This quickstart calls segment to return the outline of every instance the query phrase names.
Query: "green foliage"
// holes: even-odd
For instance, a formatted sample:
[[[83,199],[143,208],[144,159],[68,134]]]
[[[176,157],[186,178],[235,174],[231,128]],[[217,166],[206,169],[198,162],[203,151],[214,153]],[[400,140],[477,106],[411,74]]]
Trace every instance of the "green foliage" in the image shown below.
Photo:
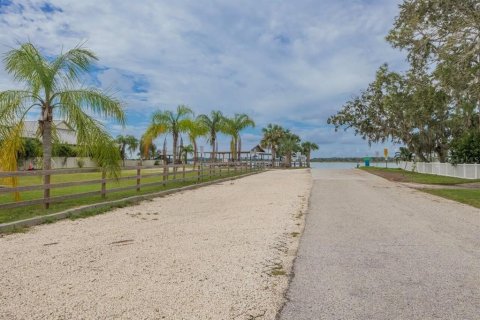
[[[471,131],[458,138],[454,139],[451,144],[451,157],[450,162],[454,164],[463,163],[480,163],[480,132],[476,131]]]
[[[145,150],[148,150],[148,146],[150,146],[154,140],[162,134],[170,133],[173,138],[173,160],[175,164],[177,161],[177,146],[180,133],[186,132],[190,123],[193,112],[190,108],[184,105],[179,105],[175,112],[168,110],[163,111],[161,110],[156,111],[152,116],[152,121],[150,125],[143,136],[144,146],[144,156],[145,154]]]
[[[455,0],[405,0],[400,6],[400,12],[387,38],[393,47],[407,51],[410,70],[404,74],[389,71],[387,66],[382,66],[377,73],[376,78],[359,96],[347,102],[339,113],[329,118],[328,123],[335,125],[336,129],[341,127],[345,129],[351,128],[370,143],[391,141],[405,145],[420,161],[429,161],[434,153],[442,163],[447,160],[451,144],[461,144],[462,137],[480,129],[480,96],[479,65],[480,49],[479,43],[480,33],[480,3],[476,0],[459,1]],[[455,150],[456,154],[456,161],[472,161],[476,157]]]
[[[82,159],[77,159],[77,165],[79,168],[83,168],[85,164],[85,161]]]
[[[204,115],[206,114],[199,115],[197,119],[207,128],[207,140],[210,144],[212,148],[212,156],[214,159],[216,150],[217,133],[224,131],[225,125],[224,127],[224,122],[225,118],[221,111],[211,111],[210,115]]]
[[[125,116],[121,102],[115,98],[94,88],[85,88],[80,85],[81,76],[88,71],[97,58],[93,52],[79,46],[52,58],[44,56],[32,43],[27,42],[6,53],[4,60],[6,71],[13,76],[14,80],[24,84],[25,90],[9,90],[0,92],[0,119],[12,119],[12,123],[22,124],[27,114],[36,109],[41,115],[40,124],[40,133],[42,140],[44,167],[48,169],[51,165],[50,160],[52,153],[52,124],[54,117],[62,119],[77,133],[77,150],[80,155],[92,156],[97,163],[113,175],[119,174],[119,163],[120,155],[111,137],[97,118],[111,119],[123,125],[125,121]]]
[[[67,144],[58,143],[54,143],[53,145],[52,152],[52,156],[59,157],[76,157],[77,155],[76,149],[72,146]]]
[[[424,74],[415,74],[411,72],[404,75],[390,71],[385,64],[378,71],[375,79],[361,95],[347,102],[339,112],[328,119],[328,123],[335,125],[336,131],[340,128],[353,128],[356,134],[360,135],[370,143],[391,141],[404,144],[422,160],[427,161],[432,153],[436,153],[441,161],[445,161],[448,151],[448,141],[451,135],[454,115],[449,97],[444,91],[434,85],[432,78]]]
[[[124,160],[126,159],[126,151],[129,151],[131,155],[138,147],[139,143],[138,139],[131,135],[125,135],[127,136],[119,135],[118,135],[114,141],[118,144],[121,158]]]
[[[408,59],[414,69],[433,68],[434,77],[439,80],[442,87],[453,94],[458,104],[465,100],[477,105],[480,96],[479,65],[480,48],[478,44],[480,35],[480,4],[478,0],[407,0],[400,7],[400,12],[395,21],[393,28],[386,39],[396,48],[405,49],[408,53]]]
[[[397,163],[400,161],[412,161],[413,159],[413,154],[408,148],[402,147],[400,147],[399,151],[395,153],[395,154],[394,158]]]
[[[248,115],[244,114],[235,114],[233,118],[225,117],[223,121],[223,129],[222,131],[231,137],[231,151],[234,160],[239,159],[241,152],[241,143],[240,132],[245,129],[249,127],[254,127],[255,123]]]
[[[289,130],[286,130],[283,135],[279,142],[278,149],[278,154],[284,156],[286,161],[285,164],[288,168],[289,167],[291,166],[292,158],[293,153],[301,151],[301,146],[300,144],[301,140],[299,136],[290,132]]]
[[[19,158],[24,158],[22,159],[41,157],[42,155],[42,147],[41,143],[38,139],[34,138],[24,138],[23,141],[23,149],[19,151]]]

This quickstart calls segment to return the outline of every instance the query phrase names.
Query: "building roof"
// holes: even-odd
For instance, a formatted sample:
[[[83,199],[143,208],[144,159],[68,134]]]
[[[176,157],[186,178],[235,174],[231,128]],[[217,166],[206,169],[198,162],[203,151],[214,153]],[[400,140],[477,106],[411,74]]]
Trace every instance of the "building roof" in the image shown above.
[[[251,149],[251,152],[260,153],[265,153],[265,151],[260,145],[256,145],[255,147]]]
[[[57,136],[60,142],[65,144],[76,145],[77,143],[77,138],[76,133],[65,121],[61,120],[53,120],[53,126],[55,127]],[[39,138],[38,131],[39,124],[37,120],[31,121],[24,121],[24,127],[23,138]]]

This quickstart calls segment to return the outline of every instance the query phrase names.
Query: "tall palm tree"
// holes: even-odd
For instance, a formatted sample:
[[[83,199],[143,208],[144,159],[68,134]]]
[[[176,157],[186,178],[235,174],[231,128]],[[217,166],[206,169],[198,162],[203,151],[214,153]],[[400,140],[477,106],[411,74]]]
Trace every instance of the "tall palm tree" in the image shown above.
[[[233,160],[239,160],[241,155],[241,141],[240,132],[248,127],[254,127],[255,125],[254,121],[246,114],[235,114],[233,118],[225,118],[224,120],[223,131],[227,134],[231,136],[231,151]]]
[[[300,146],[300,139],[297,135],[292,133],[287,130],[284,133],[284,135],[280,140],[279,144],[278,149],[280,153],[281,154],[285,156],[285,163],[286,167],[291,167],[292,157],[293,153],[299,151],[300,151],[301,147]]]
[[[272,168],[275,164],[276,152],[279,146],[281,140],[284,136],[286,132],[284,128],[278,125],[274,124],[268,124],[268,126],[262,129],[263,135],[261,142],[261,146],[267,148],[271,149],[272,159]]]
[[[134,152],[138,147],[139,143],[138,139],[131,135],[125,135],[127,136],[119,135],[116,138],[115,142],[118,144],[123,164],[125,167],[126,151],[128,150],[131,156],[132,152]]]
[[[312,142],[306,141],[301,144],[302,153],[306,156],[307,160],[307,167],[310,167],[311,151],[318,150],[319,148],[320,147],[316,144]]]
[[[200,121],[207,127],[208,131],[208,141],[212,148],[211,160],[216,160],[216,155],[217,149],[216,151],[217,133],[223,131],[224,125],[224,117],[221,111],[211,111],[210,116],[203,114],[198,116],[199,121]]]
[[[6,70],[15,80],[24,83],[24,90],[9,90],[0,92],[0,126],[7,126],[13,129],[3,138],[9,139],[8,134],[15,134],[16,128],[23,127],[26,116],[32,112],[40,113],[39,128],[39,133],[42,139],[43,157],[43,168],[47,170],[51,169],[52,143],[55,129],[53,119],[60,118],[76,131],[78,148],[81,154],[92,156],[102,168],[108,169],[110,173],[118,174],[120,156],[112,138],[95,116],[111,119],[123,125],[125,121],[125,115],[120,101],[113,97],[97,89],[87,88],[78,85],[82,74],[88,72],[93,62],[98,60],[95,54],[91,51],[78,46],[53,58],[44,56],[32,43],[23,43],[18,49],[13,49],[5,54],[4,61]],[[50,184],[50,175],[44,175],[44,185]],[[47,187],[44,192],[46,198],[50,197]]]
[[[157,147],[153,142],[148,145],[145,144],[144,137],[142,136],[139,142],[139,147],[140,151],[139,156],[145,160],[149,160],[154,159],[157,155]]]
[[[184,164],[188,163],[187,162],[188,154],[194,154],[194,147],[191,145],[185,145],[187,146],[183,146],[180,151],[181,153],[181,157]]]
[[[175,112],[168,110],[162,111],[160,110],[155,112],[152,117],[152,122],[145,132],[144,136],[145,146],[149,146],[153,140],[162,134],[169,133],[172,135],[173,141],[173,164],[177,163],[178,140],[181,133],[186,131],[191,120],[191,116],[193,115],[193,111],[188,107],[184,105],[179,105]]]
[[[194,161],[193,166],[195,167],[198,161],[198,151],[197,140],[198,138],[206,135],[209,131],[208,127],[205,124],[202,120],[197,117],[196,119],[193,119],[188,122],[186,128],[187,126],[186,131],[190,141],[193,147],[193,159]]]

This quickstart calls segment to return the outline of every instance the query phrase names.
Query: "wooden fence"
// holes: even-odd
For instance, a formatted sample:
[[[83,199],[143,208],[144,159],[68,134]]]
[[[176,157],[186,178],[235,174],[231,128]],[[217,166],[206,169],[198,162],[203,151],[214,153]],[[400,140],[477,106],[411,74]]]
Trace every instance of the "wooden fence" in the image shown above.
[[[134,190],[138,192],[147,187],[160,186],[164,187],[169,184],[181,182],[200,183],[207,180],[224,177],[231,175],[263,170],[265,168],[264,163],[258,162],[243,162],[239,163],[205,163],[194,168],[183,165],[137,166],[122,168],[122,172],[125,170],[136,170],[136,174],[132,176],[121,176],[117,178],[108,178],[105,172],[101,173],[101,179],[78,181],[72,181],[43,185],[45,184],[11,187],[0,187],[0,195],[8,193],[12,194],[38,190],[43,190],[43,197],[39,199],[21,201],[5,203],[0,203],[0,209],[5,209],[36,205],[42,205],[47,209],[51,203],[60,202],[71,199],[97,196],[104,198],[109,194],[123,191]],[[101,172],[98,168],[84,168],[80,169],[40,170],[28,171],[0,172],[0,179],[10,177],[40,176],[44,179],[50,176],[84,173]],[[50,197],[50,190],[85,185],[92,185],[92,191],[71,194],[59,196]],[[107,189],[107,184],[123,180],[135,180],[136,184],[115,188],[111,188]],[[142,179],[151,178],[158,178],[158,181],[142,183]],[[152,169],[157,169],[158,171],[154,173]]]

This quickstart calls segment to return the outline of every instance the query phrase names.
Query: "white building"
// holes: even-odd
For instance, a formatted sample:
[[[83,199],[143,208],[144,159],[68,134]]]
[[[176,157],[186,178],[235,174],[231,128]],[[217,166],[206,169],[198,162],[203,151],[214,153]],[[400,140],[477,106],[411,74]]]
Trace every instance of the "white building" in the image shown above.
[[[64,120],[53,120],[53,125],[55,132],[56,137],[58,137],[59,142],[64,144],[73,145],[77,145],[77,136],[75,130],[68,125]],[[24,127],[23,138],[37,138],[41,140],[39,133],[39,125],[38,121],[34,120],[35,121],[24,121]]]

